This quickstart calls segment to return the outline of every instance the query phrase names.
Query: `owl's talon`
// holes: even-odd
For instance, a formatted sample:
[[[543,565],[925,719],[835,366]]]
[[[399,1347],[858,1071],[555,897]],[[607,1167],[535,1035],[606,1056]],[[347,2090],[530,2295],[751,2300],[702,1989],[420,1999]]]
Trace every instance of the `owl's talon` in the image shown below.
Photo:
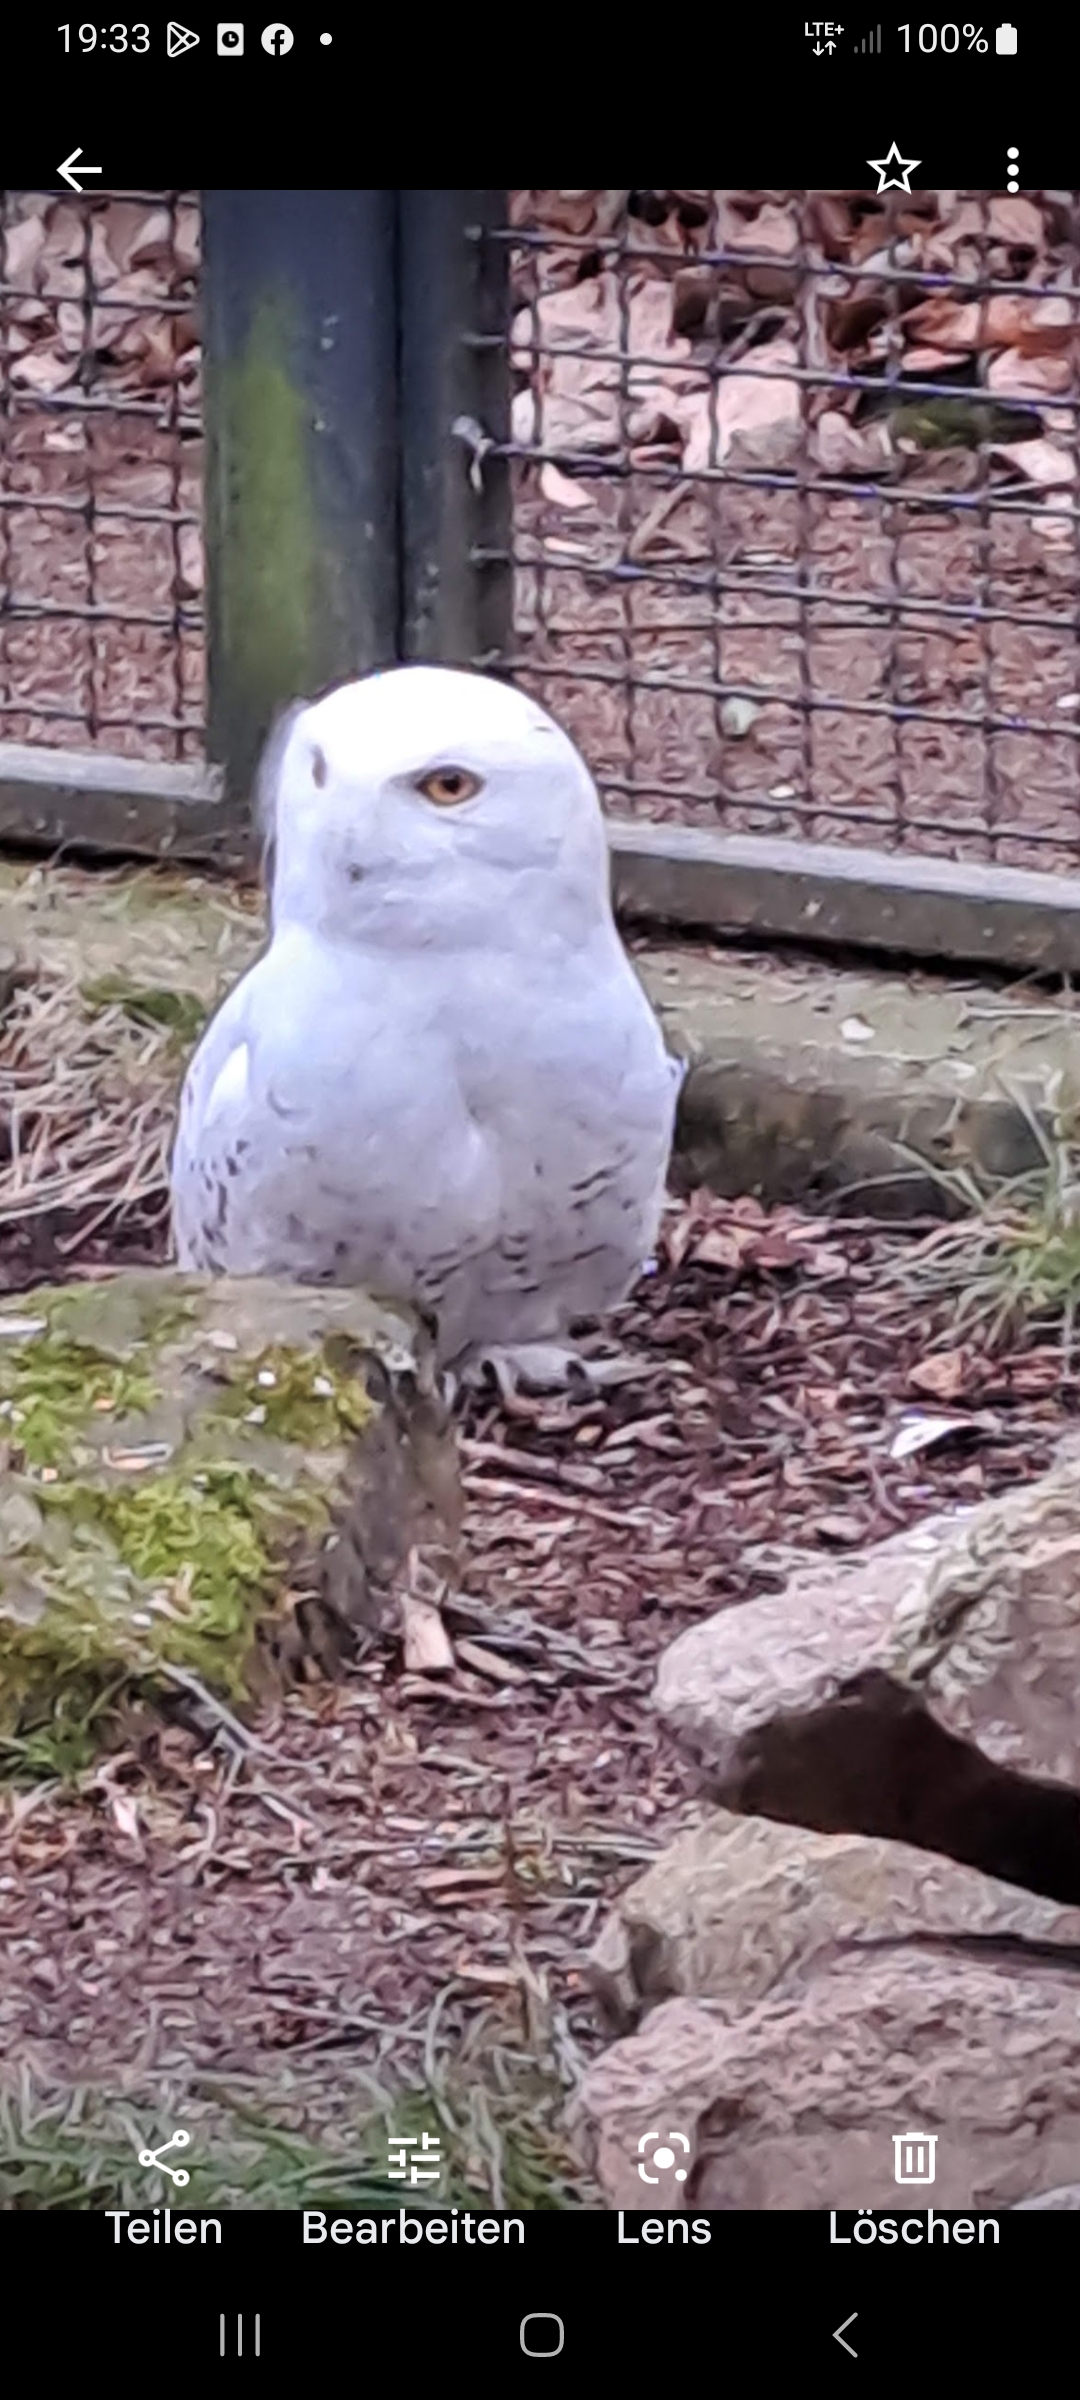
[[[494,1348],[483,1352],[478,1362],[481,1378],[489,1368],[505,1403],[512,1401],[524,1388],[535,1393],[563,1392],[582,1380],[582,1363],[574,1351],[554,1344],[528,1344],[509,1348]]]
[[[544,1393],[579,1391],[583,1396],[643,1378],[653,1371],[652,1363],[623,1355],[593,1359],[568,1346],[541,1343],[486,1349],[461,1370],[460,1381],[471,1388],[482,1388],[489,1369],[505,1406],[511,1407],[524,1391]]]

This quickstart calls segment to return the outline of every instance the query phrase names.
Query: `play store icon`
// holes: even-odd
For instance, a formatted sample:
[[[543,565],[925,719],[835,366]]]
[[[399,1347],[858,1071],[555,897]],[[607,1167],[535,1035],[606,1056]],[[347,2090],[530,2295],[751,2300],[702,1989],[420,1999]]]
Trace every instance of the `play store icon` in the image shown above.
[[[200,37],[197,33],[173,21],[169,21],[167,27],[167,54],[171,59],[185,52],[198,44]]]

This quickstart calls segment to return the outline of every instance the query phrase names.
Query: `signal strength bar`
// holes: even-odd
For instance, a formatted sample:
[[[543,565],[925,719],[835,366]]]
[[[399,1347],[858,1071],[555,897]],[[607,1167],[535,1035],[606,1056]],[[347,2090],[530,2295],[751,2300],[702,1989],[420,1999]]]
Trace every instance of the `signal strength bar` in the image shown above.
[[[881,28],[880,24],[861,41],[855,44],[856,51],[860,53],[875,53],[880,54],[882,49]]]

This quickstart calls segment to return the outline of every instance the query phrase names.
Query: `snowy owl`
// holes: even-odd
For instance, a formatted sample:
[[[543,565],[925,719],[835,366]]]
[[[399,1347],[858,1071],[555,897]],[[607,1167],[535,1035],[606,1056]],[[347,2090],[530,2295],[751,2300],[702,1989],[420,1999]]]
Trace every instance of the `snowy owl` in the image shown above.
[[[564,1384],[581,1364],[568,1338],[574,1319],[598,1317],[622,1299],[655,1242],[680,1075],[615,929],[604,826],[595,785],[572,742],[537,702],[497,679],[438,667],[410,666],[351,682],[289,716],[271,745],[263,783],[272,865],[269,945],[212,1019],[186,1073],[172,1165],[173,1222],[179,1262],[186,1269],[363,1286],[433,1317],[442,1365],[471,1380],[489,1360],[501,1383]]]

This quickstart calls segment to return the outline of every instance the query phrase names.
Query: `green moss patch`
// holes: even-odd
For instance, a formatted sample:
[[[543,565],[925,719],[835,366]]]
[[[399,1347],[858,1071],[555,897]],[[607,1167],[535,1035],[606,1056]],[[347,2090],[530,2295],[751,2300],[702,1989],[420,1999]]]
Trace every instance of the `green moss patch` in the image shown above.
[[[153,1030],[163,1029],[174,1036],[178,1045],[186,1050],[196,1043],[207,1021],[208,1005],[196,994],[189,991],[132,982],[117,973],[100,977],[81,986],[81,999],[95,1016],[117,1006],[131,1023]]]
[[[308,1447],[323,1448],[328,1441],[361,1433],[372,1417],[372,1404],[365,1385],[355,1374],[346,1349],[330,1339],[320,1357],[300,1356],[275,1344],[230,1376],[228,1390],[219,1403],[217,1414],[264,1426],[266,1433]]]
[[[0,1359],[0,1427],[10,1445],[31,1467],[56,1468],[68,1457],[89,1410],[112,1417],[124,1416],[151,1406],[155,1389],[148,1375],[99,1358],[73,1344],[47,1337]]]
[[[0,1477],[0,1764],[36,1774],[80,1769],[113,1736],[131,1702],[160,1699],[184,1673],[235,1706],[249,1693],[260,1632],[289,1602],[294,1571],[313,1573],[337,1508],[354,1497],[362,1437],[376,1413],[362,1373],[364,1356],[400,1354],[401,1324],[393,1319],[380,1346],[378,1313],[363,1295],[304,1293],[269,1284],[226,1285],[148,1271],[34,1296],[0,1310],[0,1435],[8,1453]]]

